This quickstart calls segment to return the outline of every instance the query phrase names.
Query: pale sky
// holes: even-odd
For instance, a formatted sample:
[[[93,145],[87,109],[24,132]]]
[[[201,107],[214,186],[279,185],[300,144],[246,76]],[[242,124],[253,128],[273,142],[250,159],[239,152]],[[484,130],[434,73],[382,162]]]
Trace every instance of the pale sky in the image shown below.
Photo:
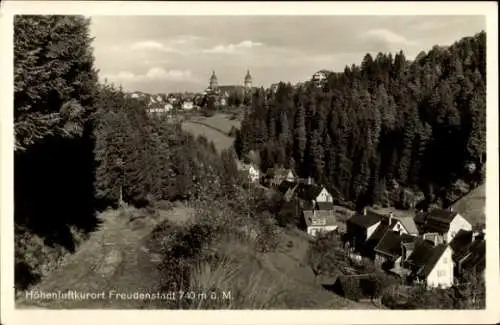
[[[211,71],[215,70],[220,84],[242,84],[247,68],[252,73],[254,85],[267,87],[272,83],[283,81],[297,82],[309,79],[314,72],[321,69],[342,71],[346,65],[360,64],[365,53],[392,52],[403,50],[408,59],[412,59],[422,50],[428,51],[433,45],[449,45],[463,37],[470,36],[486,29],[484,16],[93,16],[91,28],[96,64],[100,71],[100,78],[122,85],[127,90],[140,90],[148,93],[187,91],[201,91],[207,87]]]

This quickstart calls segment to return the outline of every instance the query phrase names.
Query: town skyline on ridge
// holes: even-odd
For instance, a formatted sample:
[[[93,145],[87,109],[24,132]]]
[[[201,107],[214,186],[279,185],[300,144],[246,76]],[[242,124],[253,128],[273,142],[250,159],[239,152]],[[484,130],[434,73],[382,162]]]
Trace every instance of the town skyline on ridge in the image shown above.
[[[100,79],[120,85],[127,91],[141,91],[149,93],[178,92],[201,92],[206,86],[211,73],[215,70],[220,83],[228,85],[240,85],[247,70],[252,72],[254,85],[267,87],[280,81],[285,81],[293,84],[307,80],[318,70],[342,71],[346,65],[360,64],[365,54],[392,53],[403,51],[408,59],[414,59],[420,51],[427,51],[435,45],[450,45],[462,37],[472,36],[485,28],[484,18],[477,16],[320,16],[253,16],[225,17],[195,16],[191,17],[169,16],[97,16],[92,17],[91,32],[94,39],[93,45]],[[323,29],[331,35],[331,41],[325,41]],[[115,38],[118,31],[123,37]]]

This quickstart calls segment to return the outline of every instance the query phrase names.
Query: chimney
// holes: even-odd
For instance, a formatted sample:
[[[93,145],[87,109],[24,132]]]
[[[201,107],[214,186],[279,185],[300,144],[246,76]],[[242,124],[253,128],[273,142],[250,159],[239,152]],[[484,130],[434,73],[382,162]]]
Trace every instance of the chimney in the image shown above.
[[[366,206],[363,210],[363,215],[365,215],[366,217],[367,213],[367,209]]]
[[[393,212],[390,212],[389,217],[389,225],[391,225],[393,218]]]

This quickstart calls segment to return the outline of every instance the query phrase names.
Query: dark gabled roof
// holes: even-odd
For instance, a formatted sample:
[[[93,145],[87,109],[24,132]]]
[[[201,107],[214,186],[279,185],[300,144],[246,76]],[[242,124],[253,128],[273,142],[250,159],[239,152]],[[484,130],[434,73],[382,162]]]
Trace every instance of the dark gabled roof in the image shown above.
[[[428,241],[424,240],[420,240],[415,244],[415,248],[406,261],[408,263],[418,268],[424,267],[432,255],[433,253],[434,245]]]
[[[370,238],[370,240],[374,240],[379,241],[385,234],[388,230],[389,229],[387,224],[383,223],[381,223],[376,229],[373,233]]]
[[[456,261],[461,260],[468,252],[469,248],[472,243],[473,237],[473,231],[468,231],[461,229],[457,233],[453,239],[450,243],[450,247],[452,248],[453,252],[453,259]]]
[[[457,212],[445,209],[437,209],[428,213],[423,217],[424,221],[422,226],[425,232],[433,232],[444,233],[448,231],[451,222],[457,214]],[[420,215],[419,218],[423,218]]]
[[[282,193],[284,194],[285,193],[291,188],[293,188],[296,184],[295,182],[291,182],[284,180],[286,181],[281,182],[279,186],[278,185],[278,190]]]
[[[316,206],[317,210],[324,211],[329,211],[333,210],[333,206],[334,206],[332,202],[316,202]]]
[[[416,239],[415,237],[404,234],[400,234],[396,232],[392,231],[387,231],[381,239],[375,248],[375,251],[379,253],[392,256],[397,257],[401,256],[401,252],[402,250],[401,245],[404,243],[408,243]]]
[[[486,241],[481,239],[482,240],[476,240],[471,244],[469,248],[468,253],[462,263],[462,269],[471,269],[475,267],[477,271],[481,272],[484,271],[485,267],[486,243]]]
[[[315,199],[319,195],[323,188],[322,186],[313,185],[300,183],[298,188],[297,189],[297,194],[299,198],[304,200],[308,200],[310,201]]]
[[[426,217],[427,222],[431,220],[438,222],[450,224],[457,214],[457,212],[449,210],[443,209],[437,209],[428,213]]]
[[[448,246],[445,244],[441,244],[436,246],[432,249],[431,254],[429,258],[423,267],[416,273],[420,276],[426,278],[434,268],[436,264],[439,260],[447,248]]]
[[[347,222],[354,224],[363,228],[367,228],[374,225],[382,220],[380,216],[376,214],[367,212],[367,214],[366,215],[358,214],[354,214]]]

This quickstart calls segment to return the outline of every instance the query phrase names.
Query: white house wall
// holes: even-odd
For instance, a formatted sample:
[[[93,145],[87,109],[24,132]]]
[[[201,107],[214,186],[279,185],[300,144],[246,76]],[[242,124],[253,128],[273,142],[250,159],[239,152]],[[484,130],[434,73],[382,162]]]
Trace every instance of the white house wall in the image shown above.
[[[450,224],[450,227],[448,232],[446,235],[446,239],[447,243],[450,243],[458,231],[462,229],[462,230],[471,231],[472,229],[472,225],[463,217],[459,214],[457,214]]]
[[[402,223],[398,220],[392,229],[392,231],[395,231],[401,233],[399,234],[404,234],[402,233],[409,235],[409,233]]]
[[[448,288],[453,285],[454,277],[454,271],[452,259],[452,252],[450,247],[448,246],[445,251],[439,259],[434,268],[427,277],[426,281],[428,287],[437,287]]]
[[[334,231],[339,227],[336,225],[331,225],[329,226],[310,226],[307,228],[307,232],[309,236],[314,237],[319,233],[321,232],[325,233],[333,231]]]
[[[319,202],[333,202],[333,198],[332,197],[324,187],[318,196],[317,195],[316,201]]]
[[[369,239],[373,234],[377,228],[380,224],[380,221],[375,224],[367,228],[366,239]]]

